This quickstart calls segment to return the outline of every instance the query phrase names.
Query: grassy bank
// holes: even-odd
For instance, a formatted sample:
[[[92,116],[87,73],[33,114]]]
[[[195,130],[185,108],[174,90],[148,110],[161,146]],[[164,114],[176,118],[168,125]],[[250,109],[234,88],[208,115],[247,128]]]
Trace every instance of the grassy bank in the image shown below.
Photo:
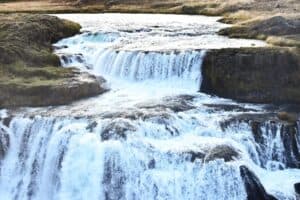
[[[81,25],[68,21],[59,19],[55,17],[43,15],[21,14],[1,14],[0,19],[0,107],[29,106],[51,105],[62,104],[81,97],[89,96],[89,93],[94,94],[100,92],[96,78],[90,77],[88,82],[79,82],[81,74],[75,70],[62,68],[58,57],[52,53],[52,44],[62,38],[71,36],[79,32]],[[73,85],[76,89],[79,94],[73,94],[72,89]],[[88,91],[80,91],[81,87]],[[70,88],[69,92],[66,88]]]

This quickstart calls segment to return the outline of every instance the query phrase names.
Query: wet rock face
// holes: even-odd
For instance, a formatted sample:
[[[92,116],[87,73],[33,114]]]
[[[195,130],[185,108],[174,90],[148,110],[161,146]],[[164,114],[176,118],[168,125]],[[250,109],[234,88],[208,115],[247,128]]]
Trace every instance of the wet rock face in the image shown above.
[[[300,183],[295,183],[297,184],[294,184],[295,191],[298,198],[300,198]]]
[[[121,166],[120,165],[120,158],[118,154],[114,152],[115,158],[113,157],[108,157],[109,155],[104,156],[106,157],[104,167],[103,183],[104,187],[103,189],[104,191],[105,199],[108,200],[122,199],[123,196],[124,198],[125,193],[124,188],[123,188],[126,183],[126,179],[125,174]]]
[[[126,121],[122,120],[117,120],[110,123],[103,129],[101,134],[101,138],[104,142],[105,140],[118,139],[126,139],[127,137],[126,133],[129,131],[135,131],[136,129],[133,125]]]
[[[283,48],[243,48],[241,49],[230,49],[212,50],[207,53],[202,66],[202,73],[203,81],[201,87],[201,91],[207,93],[217,95],[222,97],[229,98],[244,102],[261,103],[300,103],[300,93],[298,86],[300,83],[300,52],[290,50]]]
[[[262,123],[253,121],[252,123],[251,121],[252,131],[255,140],[259,146],[259,151],[258,151],[262,158],[261,162],[266,164],[264,159],[262,159],[266,156],[264,152],[271,152],[270,159],[281,162],[287,167],[292,168],[300,168],[300,155],[298,147],[298,139],[299,132],[298,128],[296,124],[283,124],[279,125],[274,122],[270,122]],[[270,145],[273,141],[279,145],[271,146]],[[280,141],[276,141],[276,137],[278,137]]]
[[[300,168],[300,154],[299,149],[300,143],[299,139],[300,137],[299,122],[290,120],[284,121],[280,118],[274,113],[266,113],[262,114],[244,114],[235,116],[221,123],[223,130],[232,125],[243,123],[248,124],[252,133],[254,139],[256,143],[256,150],[259,156],[260,164],[263,167],[272,169],[274,167],[278,169],[282,169],[286,167],[291,168]],[[273,165],[276,163],[277,167]]]
[[[189,110],[195,108],[191,103],[191,102],[194,98],[194,96],[188,95],[178,95],[180,96],[172,97],[168,97],[162,100],[164,101],[160,102],[150,102],[147,104],[139,105],[139,108],[152,109],[157,109],[164,110],[168,109],[174,112],[181,112]]]
[[[4,129],[5,128],[0,127],[0,161],[4,158],[9,147],[10,140],[9,135]]]
[[[265,190],[263,186],[260,182],[256,175],[245,166],[240,166],[240,173],[244,183],[246,192],[247,194],[247,200],[276,200],[276,198],[268,194]]]
[[[284,156],[286,160],[286,164],[288,167],[295,168],[300,168],[300,153],[297,142],[298,143],[299,141],[298,141],[299,135],[299,131],[298,127],[292,124],[293,125],[288,124],[290,125],[283,125],[281,126],[280,135],[283,143],[284,149]]]

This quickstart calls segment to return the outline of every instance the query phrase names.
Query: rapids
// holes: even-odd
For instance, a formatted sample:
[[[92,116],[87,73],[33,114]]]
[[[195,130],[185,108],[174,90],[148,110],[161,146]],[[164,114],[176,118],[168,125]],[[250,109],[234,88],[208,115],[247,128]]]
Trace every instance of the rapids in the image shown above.
[[[174,15],[122,14],[66,14],[57,16],[79,22],[82,26],[82,34],[62,40],[54,45],[64,67],[75,67],[103,77],[107,80],[108,92],[99,96],[78,101],[66,106],[39,108],[22,108],[16,111],[8,110],[0,110],[0,200],[52,200],[119,199],[134,200],[147,199],[234,200],[247,199],[248,192],[241,171],[242,165],[254,172],[268,194],[272,195],[278,199],[296,200],[294,184],[300,181],[300,170],[288,163],[296,163],[294,152],[288,152],[280,135],[281,124],[271,124],[267,122],[260,127],[261,143],[257,142],[249,123],[237,122],[224,127],[223,122],[236,114],[266,113],[264,105],[244,104],[212,96],[199,92],[202,78],[201,67],[206,51],[213,48],[264,46],[264,42],[252,40],[231,39],[215,34],[219,29],[229,26],[217,22],[218,18],[214,17]],[[296,130],[298,148],[300,148],[300,128]],[[285,160],[289,155],[292,160]],[[223,108],[218,109],[217,104]]]

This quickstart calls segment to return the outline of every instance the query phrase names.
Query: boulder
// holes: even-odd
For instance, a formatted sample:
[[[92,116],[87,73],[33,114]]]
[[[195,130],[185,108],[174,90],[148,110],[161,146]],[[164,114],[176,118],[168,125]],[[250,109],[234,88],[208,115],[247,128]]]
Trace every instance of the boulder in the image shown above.
[[[247,195],[247,200],[278,200],[273,196],[268,194],[265,190],[265,189],[256,175],[245,166],[240,166],[240,172],[242,179],[244,183],[245,188]]]
[[[208,162],[217,159],[224,159],[225,163],[226,162],[232,161],[239,157],[239,154],[237,150],[231,146],[229,145],[218,145],[210,150],[206,155],[204,159],[205,162]]]
[[[240,158],[240,155],[238,151],[233,147],[229,145],[224,144],[220,144],[210,148],[199,149],[198,151],[196,150],[182,152],[181,151],[182,155],[187,156],[188,160],[189,158],[191,162],[193,162],[197,159],[202,161],[205,162],[209,162],[218,159],[222,159],[226,162],[234,161],[236,159]]]

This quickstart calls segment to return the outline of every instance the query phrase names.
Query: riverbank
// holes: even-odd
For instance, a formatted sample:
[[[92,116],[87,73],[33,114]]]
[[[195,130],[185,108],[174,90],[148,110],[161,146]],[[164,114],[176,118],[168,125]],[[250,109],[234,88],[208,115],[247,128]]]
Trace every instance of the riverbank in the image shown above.
[[[43,15],[21,14],[9,14],[7,15],[0,15],[0,91],[0,107],[33,106],[44,106],[65,104],[77,99],[96,95],[104,91],[96,77],[88,74],[82,73],[75,69],[67,69],[60,67],[60,61],[58,57],[52,53],[52,43],[53,43],[65,37],[69,37],[80,32],[80,25],[66,20],[62,20],[56,17]]]
[[[234,25],[221,30],[219,34],[235,38],[243,38],[264,40],[271,45],[268,48],[234,49],[222,51],[217,50],[208,52],[203,66],[204,80],[204,91],[208,93],[245,102],[258,103],[296,103],[300,102],[300,93],[297,92],[297,86],[300,79],[297,75],[300,70],[300,53],[299,49],[300,45],[300,2],[295,0],[284,1],[282,0],[275,1],[271,0],[263,1],[254,0],[250,1],[241,0],[229,1],[221,1],[217,0],[211,1],[204,0],[195,2],[187,0],[169,1],[148,1],[138,2],[133,0],[123,1],[106,1],[100,2],[88,1],[45,1],[8,1],[5,3],[0,3],[0,13],[13,13],[17,12],[38,13],[70,13],[79,12],[83,13],[106,12],[143,13],[166,13],[221,16],[223,17],[220,21]],[[221,75],[224,71],[218,70],[219,74],[213,73],[209,73],[222,68],[224,62],[231,73],[226,76]],[[246,74],[241,72],[241,68],[237,67],[242,63],[250,67]],[[275,74],[277,78],[270,78],[270,74]],[[269,59],[271,54],[276,56]],[[215,81],[218,75],[218,83]],[[278,56],[282,60],[277,60]],[[219,88],[221,82],[222,89]],[[258,69],[259,65],[262,70]],[[230,59],[226,59],[228,55]],[[244,80],[248,80],[247,84]]]
[[[281,46],[294,46],[299,47],[300,30],[300,2],[296,0],[291,0],[287,1],[283,0],[269,0],[265,1],[253,0],[227,0],[223,1],[217,0],[210,1],[206,0],[197,1],[197,2],[191,0],[163,1],[159,0],[151,1],[142,0],[144,1],[128,0],[123,1],[113,0],[108,0],[99,2],[91,0],[77,0],[60,1],[39,0],[35,1],[8,1],[4,3],[0,3],[0,13],[13,13],[17,12],[40,13],[89,13],[110,12],[133,13],[161,13],[184,14],[197,14],[215,16],[223,16],[222,22],[233,24],[235,25],[219,33],[233,37],[237,37],[261,39],[265,40],[271,44]]]

